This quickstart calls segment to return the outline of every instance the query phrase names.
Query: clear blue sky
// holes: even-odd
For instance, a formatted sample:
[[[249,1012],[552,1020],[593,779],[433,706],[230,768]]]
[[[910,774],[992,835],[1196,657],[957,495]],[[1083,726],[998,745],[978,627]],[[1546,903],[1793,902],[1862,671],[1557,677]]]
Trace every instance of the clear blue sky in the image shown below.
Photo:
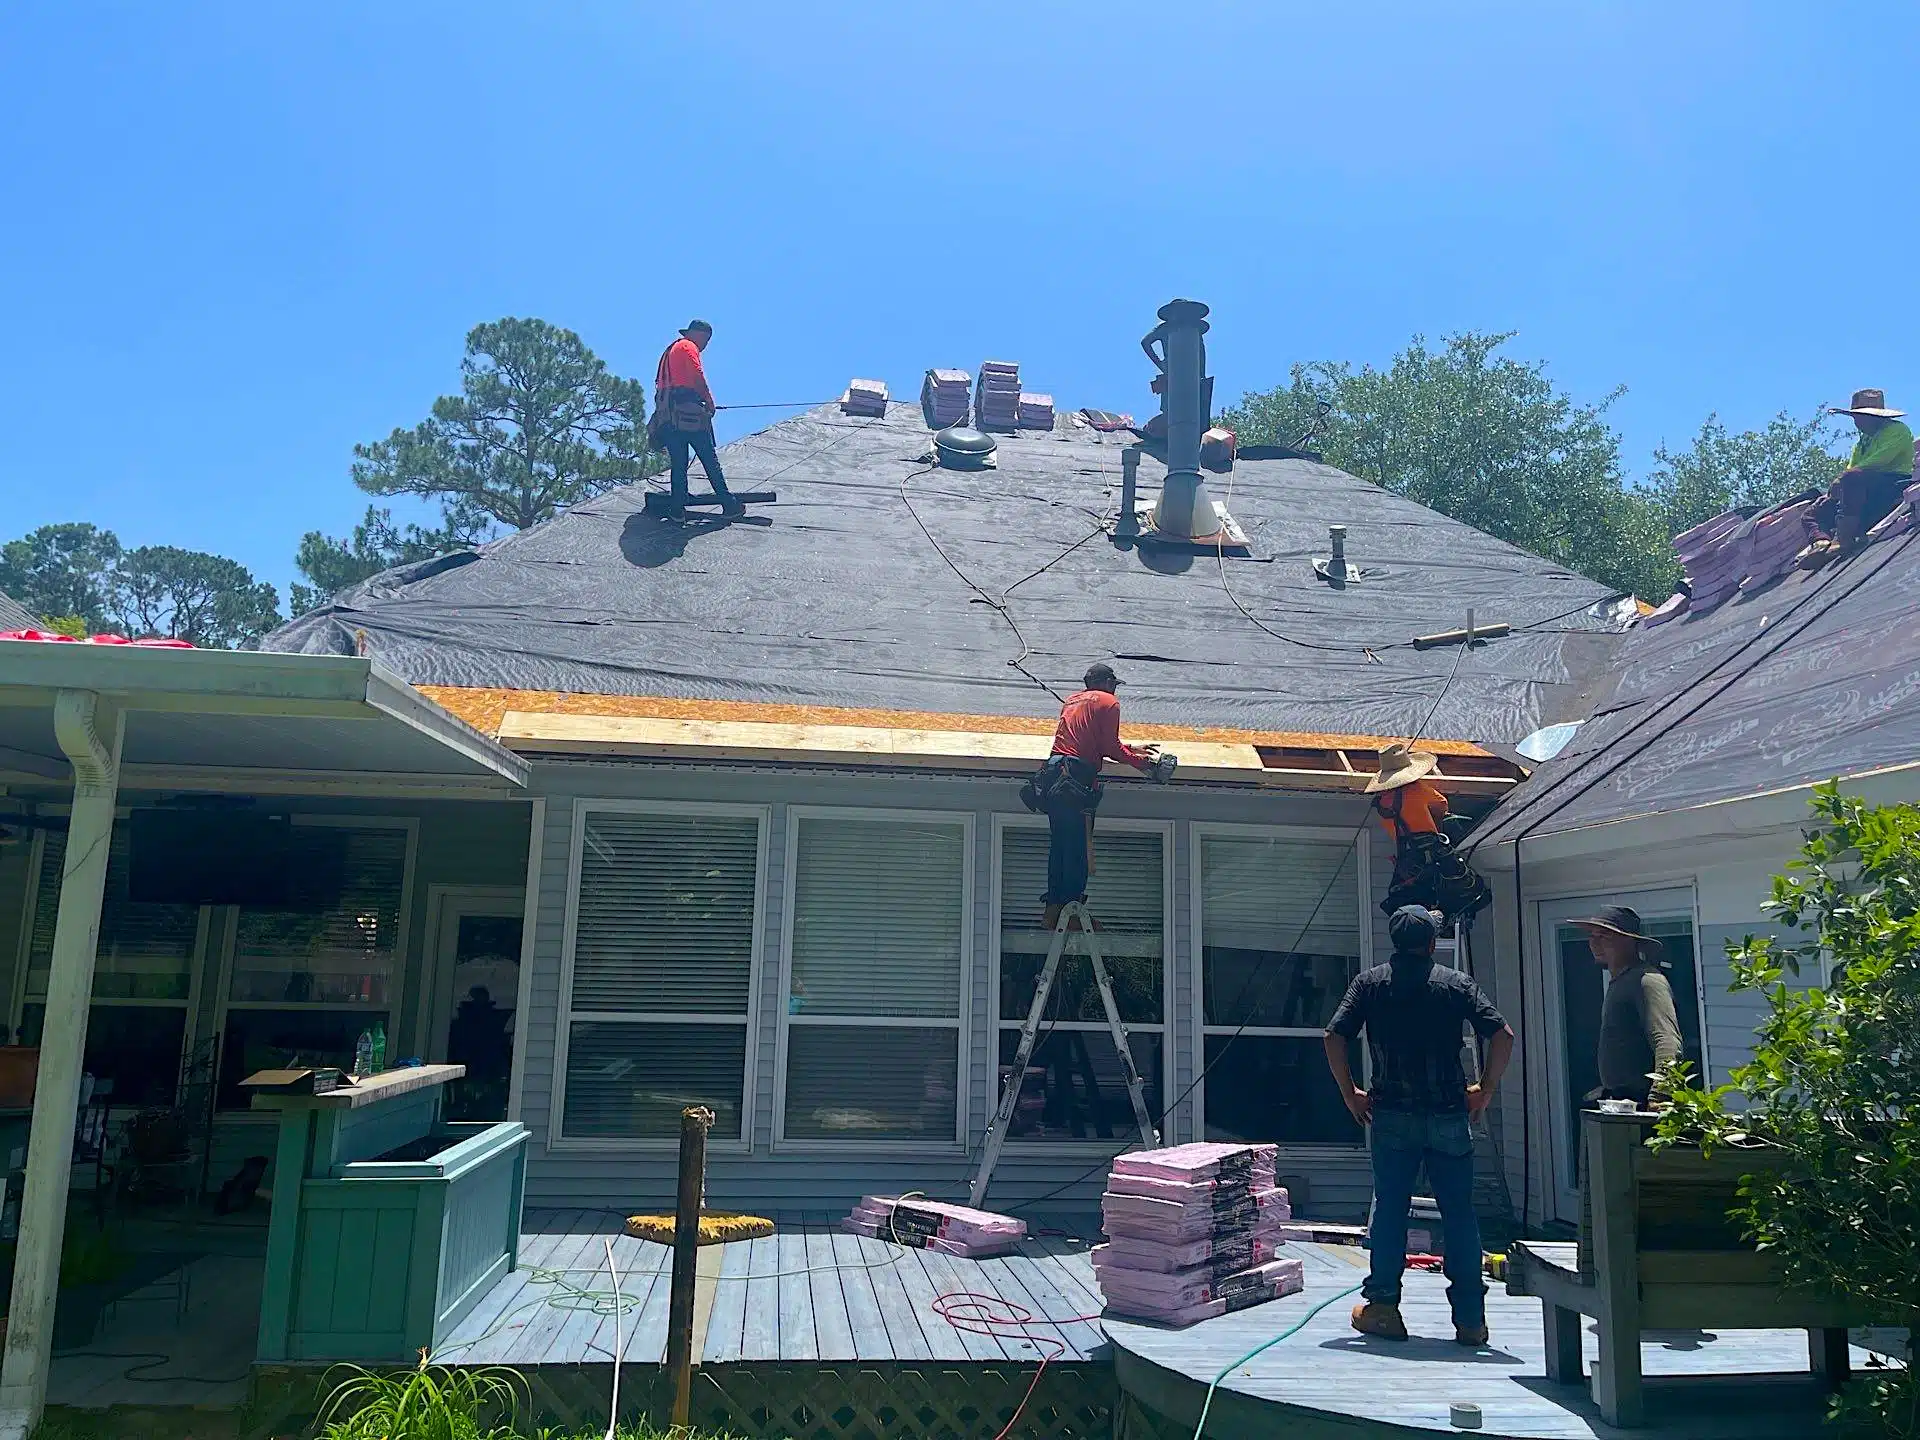
[[[481,319],[533,314],[577,330],[618,372],[646,376],[674,327],[698,313],[719,326],[709,365],[723,402],[825,398],[858,373],[911,392],[925,367],[1010,358],[1063,405],[1150,409],[1137,341],[1164,299],[1189,294],[1215,307],[1211,361],[1222,399],[1281,381],[1296,359],[1384,360],[1414,332],[1507,328],[1579,398],[1629,387],[1613,418],[1638,470],[1659,441],[1684,442],[1710,410],[1743,427],[1877,383],[1916,410],[1916,24],[1911,10],[1787,4],[958,4],[935,6],[403,3],[98,5],[47,0],[0,10],[0,283],[5,285],[3,539],[47,521],[94,520],[134,543],[171,543],[233,555],[284,589],[301,532],[349,527],[367,503],[347,477],[352,445],[416,422],[456,380],[463,333]]]

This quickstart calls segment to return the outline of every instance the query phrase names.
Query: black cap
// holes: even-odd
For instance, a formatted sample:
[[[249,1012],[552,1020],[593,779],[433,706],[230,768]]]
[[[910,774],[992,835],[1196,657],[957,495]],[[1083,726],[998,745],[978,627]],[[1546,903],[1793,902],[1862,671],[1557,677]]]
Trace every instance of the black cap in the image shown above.
[[[1088,668],[1083,677],[1083,685],[1089,689],[1118,686],[1122,683],[1110,665],[1104,662],[1097,662]]]
[[[1396,951],[1422,953],[1429,951],[1438,935],[1440,923],[1439,917],[1426,907],[1418,905],[1407,905],[1399,908],[1388,919],[1389,936]]]
[[[683,336],[689,336],[695,332],[713,333],[713,327],[707,320],[696,318],[689,321],[679,332]]]

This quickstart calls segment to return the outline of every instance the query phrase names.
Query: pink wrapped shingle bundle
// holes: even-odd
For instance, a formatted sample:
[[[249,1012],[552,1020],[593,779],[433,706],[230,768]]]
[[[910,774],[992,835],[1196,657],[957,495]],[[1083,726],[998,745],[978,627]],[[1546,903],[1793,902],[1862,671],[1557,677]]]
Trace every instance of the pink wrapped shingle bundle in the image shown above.
[[[969,415],[972,378],[969,373],[961,370],[933,368],[926,372],[922,393],[922,404],[929,424],[937,429],[964,423]]]
[[[840,400],[843,413],[850,415],[873,417],[884,415],[889,396],[886,384],[881,381],[856,378],[850,382],[848,389]]]
[[[1809,540],[1808,514],[1815,502],[1803,501],[1765,513],[1755,519],[1746,559],[1746,571],[1737,588],[1743,593],[1750,593],[1772,583],[1793,568],[1796,556]]]
[[[1184,1242],[1170,1243],[1124,1234],[1112,1236],[1105,1247],[1110,1265],[1133,1270],[1165,1273],[1204,1269],[1225,1274],[1277,1258],[1286,1226],[1276,1221],[1265,1228],[1231,1237],[1207,1236]]]
[[[1210,1237],[1227,1237],[1248,1233],[1266,1233],[1292,1215],[1285,1190],[1269,1187],[1228,1197],[1228,1192],[1219,1192],[1210,1203],[1202,1205],[1108,1192],[1102,1196],[1103,1231],[1111,1238],[1124,1235],[1172,1244]]]
[[[1686,613],[1689,606],[1689,596],[1683,592],[1676,592],[1652,612],[1642,617],[1639,623],[1644,627],[1652,627],[1666,622]]]
[[[1273,1185],[1277,1146],[1200,1142],[1147,1151],[1132,1152],[1115,1158],[1112,1174],[1172,1180],[1191,1184],[1206,1180],[1221,1182],[1244,1180],[1256,1188],[1269,1188]]]
[[[1011,430],[1019,428],[1020,381],[1017,363],[987,361],[982,364],[974,398],[975,423],[980,429]]]
[[[1017,418],[1019,426],[1026,429],[1053,430],[1055,420],[1053,397],[1049,394],[1042,394],[1022,392],[1018,398]]]
[[[1093,1251],[1094,1269],[1110,1312],[1182,1326],[1304,1290],[1304,1262],[1297,1259],[1276,1259],[1226,1276],[1161,1274],[1134,1271],[1115,1265],[1105,1257],[1106,1246]]]
[[[863,1196],[841,1226],[844,1231],[898,1241],[898,1243],[972,1258],[1008,1253],[1026,1234],[1025,1222],[1011,1216],[941,1202],[880,1196]]]

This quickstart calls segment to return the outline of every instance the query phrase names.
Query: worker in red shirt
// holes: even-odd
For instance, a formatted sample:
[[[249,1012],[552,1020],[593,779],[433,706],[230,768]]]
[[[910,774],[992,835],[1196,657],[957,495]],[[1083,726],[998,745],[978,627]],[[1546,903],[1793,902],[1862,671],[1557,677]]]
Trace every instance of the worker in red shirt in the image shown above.
[[[1065,700],[1047,763],[1030,783],[1038,805],[1048,816],[1050,835],[1047,888],[1043,898],[1045,928],[1055,928],[1064,905],[1083,901],[1092,868],[1092,825],[1101,794],[1099,775],[1104,760],[1121,761],[1163,780],[1172,772],[1154,745],[1136,748],[1125,744],[1120,737],[1120,708],[1116,692],[1121,682],[1111,667],[1102,661],[1086,670],[1083,689]]]
[[[1391,883],[1381,908],[1390,916],[1405,905],[1421,905],[1441,913],[1446,921],[1471,918],[1492,899],[1487,883],[1452,848],[1451,840],[1442,827],[1450,812],[1445,794],[1427,779],[1437,766],[1436,756],[1396,742],[1381,749],[1377,773],[1365,786],[1382,824],[1395,839],[1395,859]]]
[[[665,350],[657,367],[654,412],[650,438],[657,448],[664,448],[669,456],[671,495],[676,505],[684,505],[689,497],[690,452],[698,456],[714,495],[722,501],[723,512],[731,517],[744,513],[744,506],[730,494],[719,462],[712,422],[716,407],[703,369],[702,354],[712,338],[713,328],[706,320],[694,319],[678,333],[680,337]]]

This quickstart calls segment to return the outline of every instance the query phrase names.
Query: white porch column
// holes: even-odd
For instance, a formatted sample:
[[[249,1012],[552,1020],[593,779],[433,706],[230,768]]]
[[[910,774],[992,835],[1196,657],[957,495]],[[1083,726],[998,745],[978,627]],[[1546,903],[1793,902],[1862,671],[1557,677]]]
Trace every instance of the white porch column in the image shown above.
[[[53,947],[3,1367],[0,1371],[0,1440],[23,1440],[39,1422],[44,1407],[82,1067],[104,887],[114,816],[124,721],[120,710],[91,691],[58,691],[53,716],[58,741],[71,762],[75,781]]]

